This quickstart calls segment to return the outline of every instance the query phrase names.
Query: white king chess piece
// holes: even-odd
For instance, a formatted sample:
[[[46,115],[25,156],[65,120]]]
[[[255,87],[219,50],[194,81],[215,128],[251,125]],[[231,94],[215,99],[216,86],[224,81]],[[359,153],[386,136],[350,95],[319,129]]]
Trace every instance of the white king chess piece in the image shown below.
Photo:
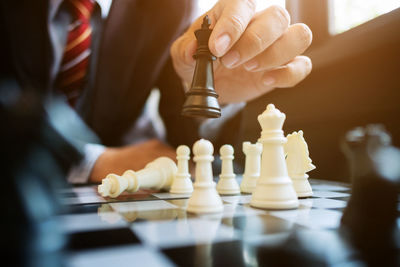
[[[217,192],[215,183],[213,179],[212,165],[211,164],[214,159],[213,154],[214,149],[212,144],[208,140],[200,139],[193,146],[194,160],[196,164],[194,190],[191,196],[188,201],[187,210],[188,212],[197,213],[208,213],[223,212],[223,206],[221,198]]]
[[[312,163],[312,161],[309,157],[309,153],[308,146],[303,136],[303,130],[298,132],[294,132],[291,134],[287,135],[287,142],[284,146],[286,157],[286,161],[289,175],[292,180],[294,187],[298,197],[311,197],[313,194],[312,189],[308,180],[308,176],[306,173],[316,168]]]
[[[261,154],[262,152],[262,144],[258,143],[252,144],[249,142],[243,142],[242,148],[245,155],[246,156],[245,161],[245,167],[242,181],[240,185],[241,192],[246,193],[252,193],[256,186],[257,181],[260,175]]]
[[[130,170],[125,171],[123,175],[121,176],[114,174],[110,174],[102,180],[102,184],[98,185],[98,192],[104,197],[108,196],[113,198],[117,197],[126,190],[129,192],[137,192],[140,188],[155,189],[157,190],[162,189],[169,190],[172,183],[173,178],[177,171],[177,167],[174,161],[166,157],[160,157],[146,165],[145,168],[137,172]]]
[[[261,136],[258,141],[263,145],[263,148],[261,160],[261,173],[251,199],[250,205],[257,208],[268,209],[293,209],[298,207],[299,203],[296,193],[293,186],[292,181],[288,175],[283,146],[287,141],[283,134],[282,127],[286,117],[284,113],[280,112],[273,104],[269,104],[264,112],[257,117],[262,129]]]
[[[189,194],[193,192],[193,185],[191,180],[188,166],[188,162],[190,158],[190,151],[189,147],[185,145],[182,145],[178,147],[176,151],[177,155],[178,166],[178,170],[174,178],[171,186],[170,193],[177,194]]]
[[[232,195],[240,193],[240,189],[239,185],[236,180],[236,176],[233,170],[234,148],[230,145],[223,145],[220,149],[220,157],[222,161],[221,172],[219,181],[216,188],[219,194],[224,195]]]

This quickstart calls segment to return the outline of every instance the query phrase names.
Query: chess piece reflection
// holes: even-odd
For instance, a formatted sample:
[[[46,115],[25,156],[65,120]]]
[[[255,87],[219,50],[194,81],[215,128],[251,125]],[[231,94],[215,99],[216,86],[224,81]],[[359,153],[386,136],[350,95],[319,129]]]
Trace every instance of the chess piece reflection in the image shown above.
[[[186,100],[183,107],[182,115],[193,117],[202,117],[217,118],[221,116],[221,110],[217,100],[218,96],[214,89],[213,65],[212,61],[217,58],[213,55],[212,55],[208,47],[209,38],[211,34],[210,23],[208,16],[205,16],[202,24],[201,29],[195,31],[196,38],[198,42],[198,46],[194,58],[196,59],[196,63],[191,88],[186,94]]]

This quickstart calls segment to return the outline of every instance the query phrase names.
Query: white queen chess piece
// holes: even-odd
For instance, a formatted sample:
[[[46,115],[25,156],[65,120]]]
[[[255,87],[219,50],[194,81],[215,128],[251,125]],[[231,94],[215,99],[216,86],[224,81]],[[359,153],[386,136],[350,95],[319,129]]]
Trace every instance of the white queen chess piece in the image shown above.
[[[190,158],[190,151],[189,147],[185,145],[182,145],[178,147],[176,151],[177,155],[178,166],[178,170],[174,178],[171,186],[170,193],[177,194],[189,194],[193,192],[193,185],[191,180],[188,166],[188,162]]]
[[[215,183],[213,180],[212,166],[211,164],[214,159],[212,155],[214,150],[212,144],[208,140],[200,139],[193,146],[194,160],[196,164],[194,190],[191,196],[188,201],[187,210],[188,212],[197,213],[208,213],[223,212],[223,206],[221,198],[218,194],[215,187],[216,187]]]
[[[252,144],[249,142],[243,142],[242,148],[245,155],[246,156],[245,161],[245,167],[242,181],[240,185],[241,192],[246,193],[252,193],[256,186],[257,181],[260,175],[261,154],[262,150],[262,144],[258,143]]]
[[[280,112],[273,104],[269,104],[264,112],[257,117],[262,129],[261,136],[258,141],[263,144],[263,149],[261,159],[261,173],[251,199],[250,205],[257,208],[268,209],[293,209],[298,207],[299,203],[298,199],[291,180],[288,174],[283,147],[284,143],[287,141],[283,134],[282,127],[286,117],[284,113]]]
[[[219,181],[216,188],[219,194],[224,195],[232,195],[240,193],[240,189],[239,185],[236,180],[236,176],[233,170],[234,148],[230,145],[223,145],[220,149],[220,157],[222,161],[221,172]]]
[[[316,168],[312,163],[312,161],[309,156],[308,146],[305,140],[303,134],[303,130],[298,132],[294,132],[291,134],[287,135],[287,142],[284,146],[286,157],[286,162],[288,170],[289,175],[292,180],[294,187],[298,197],[311,197],[313,194],[312,189],[308,180],[308,176],[306,173]]]
[[[137,172],[130,170],[125,171],[123,175],[121,176],[114,174],[110,174],[102,180],[102,184],[98,185],[98,192],[104,197],[108,196],[113,198],[117,197],[126,190],[129,192],[137,192],[140,188],[157,189],[162,189],[169,190],[174,176],[177,171],[177,167],[174,161],[166,157],[160,157],[146,165],[145,168]]]

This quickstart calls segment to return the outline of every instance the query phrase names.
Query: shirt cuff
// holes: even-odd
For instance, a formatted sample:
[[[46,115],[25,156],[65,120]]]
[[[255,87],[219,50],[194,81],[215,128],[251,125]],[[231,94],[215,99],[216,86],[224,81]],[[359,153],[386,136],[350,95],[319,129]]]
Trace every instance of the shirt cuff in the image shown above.
[[[76,184],[88,183],[90,174],[95,163],[98,158],[105,150],[105,146],[97,144],[85,144],[84,149],[84,157],[78,165],[72,167],[67,177],[67,180],[69,183]]]

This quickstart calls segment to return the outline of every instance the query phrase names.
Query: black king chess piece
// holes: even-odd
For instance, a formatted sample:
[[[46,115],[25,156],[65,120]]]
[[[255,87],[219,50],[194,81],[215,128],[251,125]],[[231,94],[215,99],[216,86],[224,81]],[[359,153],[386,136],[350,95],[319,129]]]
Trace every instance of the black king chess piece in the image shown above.
[[[221,110],[217,100],[218,96],[214,89],[213,62],[216,58],[209,50],[208,43],[212,30],[209,28],[211,24],[208,16],[206,15],[203,20],[202,27],[194,32],[197,40],[198,45],[196,53],[193,57],[196,59],[196,63],[191,88],[186,94],[186,100],[183,106],[182,115],[193,117],[200,117],[217,118],[221,116]]]

